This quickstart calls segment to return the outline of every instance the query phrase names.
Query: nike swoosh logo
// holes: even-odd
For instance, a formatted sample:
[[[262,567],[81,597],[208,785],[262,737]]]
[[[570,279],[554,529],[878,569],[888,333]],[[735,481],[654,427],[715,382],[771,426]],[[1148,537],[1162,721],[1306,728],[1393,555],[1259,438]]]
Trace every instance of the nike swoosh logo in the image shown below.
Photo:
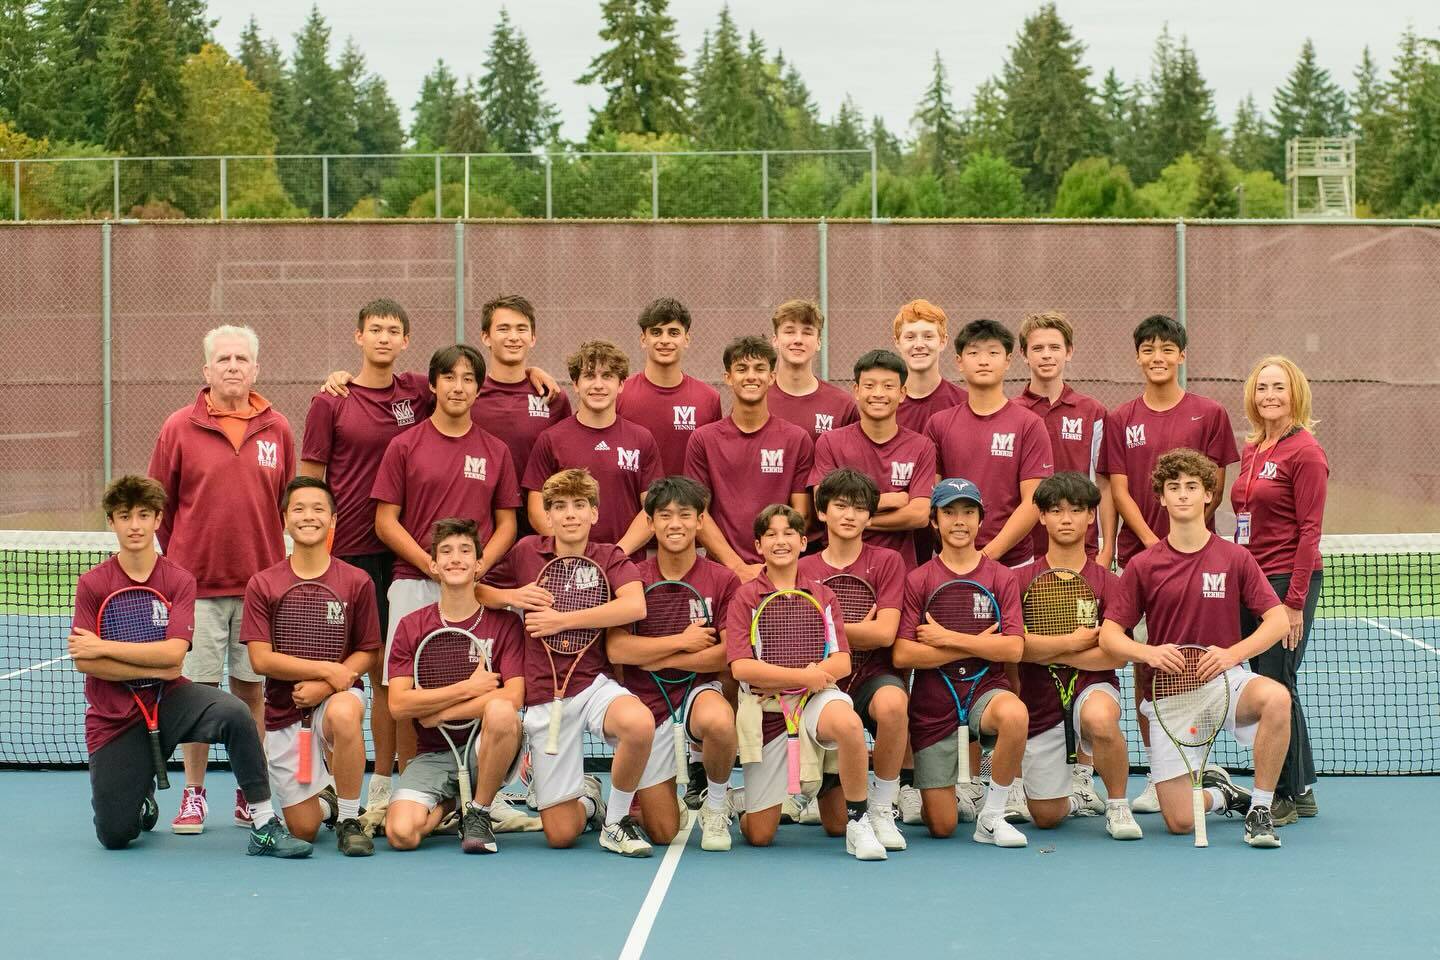
[[[1203,419],[1203,415],[1199,416],[1192,416],[1190,419],[1193,421],[1198,421]]]

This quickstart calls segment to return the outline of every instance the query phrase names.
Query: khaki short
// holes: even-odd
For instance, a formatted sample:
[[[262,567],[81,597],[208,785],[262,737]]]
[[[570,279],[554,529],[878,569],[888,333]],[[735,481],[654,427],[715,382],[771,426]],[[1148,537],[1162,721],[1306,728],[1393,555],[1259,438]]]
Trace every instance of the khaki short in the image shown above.
[[[244,602],[243,596],[196,599],[192,643],[183,663],[183,675],[193,682],[217,684],[224,680],[228,660],[228,677],[243,681],[260,683],[263,678],[252,669],[246,644],[240,639]]]
[[[959,776],[958,739],[952,728],[941,740],[914,753],[915,767],[914,785],[918,789],[928,789],[955,786]],[[981,733],[981,721],[986,709],[995,696],[1010,692],[1007,688],[996,686],[981,694],[970,708],[968,719],[969,735],[972,742],[979,742],[983,749],[993,749],[997,739],[995,735]]]

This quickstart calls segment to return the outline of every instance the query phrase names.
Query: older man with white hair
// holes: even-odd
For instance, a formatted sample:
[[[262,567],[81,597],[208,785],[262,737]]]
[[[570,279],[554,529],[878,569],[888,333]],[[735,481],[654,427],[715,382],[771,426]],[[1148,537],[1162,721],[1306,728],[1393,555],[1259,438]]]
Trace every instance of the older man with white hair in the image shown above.
[[[184,660],[183,675],[194,682],[218,687],[228,660],[229,690],[247,704],[264,738],[262,679],[253,669],[240,634],[245,588],[252,575],[284,559],[283,525],[278,502],[296,470],[295,442],[288,420],[252,389],[257,375],[258,338],[250,327],[226,325],[210,330],[204,338],[204,386],[193,403],[168,416],[160,432],[147,472],[166,488],[168,507],[156,536],[167,557],[194,575],[198,587],[192,648]],[[179,813],[171,825],[176,834],[201,834],[208,810],[204,787],[209,744],[189,743],[182,745],[186,783]],[[234,822],[249,828],[252,820],[242,793],[236,792]]]

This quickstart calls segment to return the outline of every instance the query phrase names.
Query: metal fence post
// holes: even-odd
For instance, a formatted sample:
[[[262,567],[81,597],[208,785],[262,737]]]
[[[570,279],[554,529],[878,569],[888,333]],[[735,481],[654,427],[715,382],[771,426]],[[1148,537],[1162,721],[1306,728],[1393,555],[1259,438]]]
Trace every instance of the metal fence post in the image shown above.
[[[119,219],[121,215],[120,212],[120,162],[118,158],[112,161],[112,219]]]
[[[328,156],[322,156],[322,218],[328,219],[330,215],[329,208],[329,192],[328,188],[329,184],[328,171]]]
[[[13,220],[17,222],[21,220],[21,174],[20,167],[21,161],[17,159],[13,163],[13,188],[12,197],[13,211],[12,209]]]
[[[465,223],[457,220],[454,225],[455,275],[455,343],[465,343]]]
[[[462,202],[463,216],[467,220],[470,216],[470,168],[471,156],[468,152],[464,157],[463,188],[463,198]]]
[[[553,219],[552,163],[551,154],[545,153],[545,219]]]
[[[1176,221],[1175,231],[1176,243],[1176,288],[1177,294],[1176,319],[1182,328],[1187,328],[1186,251],[1186,226],[1183,218]],[[1178,377],[1180,385],[1183,389],[1187,383],[1187,364],[1181,366]]]
[[[870,147],[870,214],[872,221],[878,219],[878,167],[877,146],[873,138]]]
[[[828,305],[828,224],[823,217],[818,223],[817,231],[818,237],[818,286],[821,315],[828,320],[822,325],[819,352],[819,378],[827,381],[829,377],[829,332],[831,325],[828,321],[829,314]]]
[[[442,194],[441,171],[441,156],[437,153],[434,157],[434,184],[435,206],[435,219],[442,219]]]
[[[768,151],[762,151],[761,157],[762,159],[762,209],[761,213],[762,219],[769,219],[769,172]]]
[[[659,219],[659,193],[658,170],[658,155],[651,152],[652,203],[652,219]]]
[[[220,218],[222,221],[227,219],[228,211],[228,157],[220,157],[220,187],[219,204]]]
[[[102,394],[102,468],[104,483],[108,486],[112,479],[113,466],[112,381],[112,311],[111,288],[111,257],[112,223],[106,222],[101,225],[101,287]]]

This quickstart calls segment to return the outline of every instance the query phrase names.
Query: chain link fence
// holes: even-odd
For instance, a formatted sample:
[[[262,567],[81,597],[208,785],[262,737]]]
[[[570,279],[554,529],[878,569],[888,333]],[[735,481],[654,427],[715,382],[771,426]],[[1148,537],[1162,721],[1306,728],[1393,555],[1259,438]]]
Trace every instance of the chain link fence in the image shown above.
[[[943,305],[955,324],[986,315],[1015,328],[1027,312],[1057,307],[1071,315],[1080,336],[1071,374],[1078,387],[1112,406],[1141,389],[1129,332],[1145,314],[1171,312],[1189,325],[1188,386],[1227,405],[1238,433],[1245,429],[1240,386],[1256,358],[1277,351],[1295,358],[1313,380],[1319,435],[1333,463],[1327,533],[1440,531],[1440,360],[1425,331],[1440,309],[1440,224],[1084,222],[605,222],[307,223],[0,224],[0,317],[10,348],[0,387],[0,528],[85,529],[99,526],[98,497],[108,475],[145,469],[158,428],[167,414],[193,400],[200,384],[202,334],[220,323],[249,323],[261,336],[259,389],[301,430],[309,398],[327,371],[354,366],[353,323],[359,305],[381,295],[400,300],[412,316],[413,336],[404,367],[422,370],[433,349],[460,336],[478,343],[480,304],[500,293],[524,292],[540,311],[536,364],[560,374],[564,356],[584,338],[613,338],[641,363],[635,319],[642,304],[659,295],[680,297],[696,317],[689,370],[717,384],[723,342],[742,332],[766,333],[772,307],[791,296],[819,298],[829,318],[822,368],[843,385],[860,353],[890,342],[891,321],[899,304],[921,296]],[[1026,374],[1018,358],[1010,373],[1017,391]]]

